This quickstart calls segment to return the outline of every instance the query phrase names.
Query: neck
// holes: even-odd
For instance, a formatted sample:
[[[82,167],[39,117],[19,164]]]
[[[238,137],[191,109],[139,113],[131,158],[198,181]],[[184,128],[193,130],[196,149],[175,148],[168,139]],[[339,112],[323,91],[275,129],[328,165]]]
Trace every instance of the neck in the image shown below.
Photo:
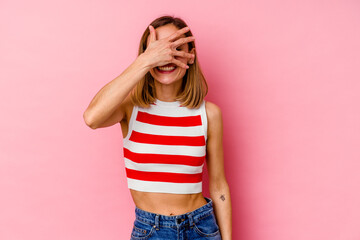
[[[178,81],[176,81],[170,84],[163,84],[158,81],[155,81],[156,97],[158,99],[161,101],[169,102],[176,101],[176,97],[180,91],[182,82],[182,80]]]

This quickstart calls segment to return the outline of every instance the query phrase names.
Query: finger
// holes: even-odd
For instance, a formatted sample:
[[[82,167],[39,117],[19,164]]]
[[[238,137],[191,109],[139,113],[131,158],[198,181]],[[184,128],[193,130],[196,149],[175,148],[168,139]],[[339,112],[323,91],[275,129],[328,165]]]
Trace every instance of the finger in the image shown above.
[[[195,37],[193,36],[189,36],[191,37],[181,38],[170,44],[174,47],[177,48],[179,46],[184,44],[195,40]]]
[[[175,40],[176,39],[183,34],[189,31],[190,29],[189,27],[185,27],[181,29],[180,29],[168,37],[168,40],[171,41]]]
[[[176,56],[178,56],[188,58],[194,58],[195,55],[194,54],[183,51],[173,51],[173,55]]]
[[[180,67],[185,68],[186,69],[190,67],[186,64],[185,64],[178,60],[174,58],[173,58],[171,62],[179,66]]]
[[[150,34],[149,37],[150,42],[156,41],[156,33],[154,27],[151,25],[149,25]]]

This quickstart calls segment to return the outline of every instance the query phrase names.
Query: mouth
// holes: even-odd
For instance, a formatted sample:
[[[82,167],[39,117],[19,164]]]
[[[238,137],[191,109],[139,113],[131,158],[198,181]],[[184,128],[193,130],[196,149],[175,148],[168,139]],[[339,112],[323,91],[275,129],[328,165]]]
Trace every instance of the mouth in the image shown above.
[[[177,68],[178,67],[174,64],[166,64],[168,65],[160,66],[156,67],[156,70],[160,73],[166,74],[174,72]]]

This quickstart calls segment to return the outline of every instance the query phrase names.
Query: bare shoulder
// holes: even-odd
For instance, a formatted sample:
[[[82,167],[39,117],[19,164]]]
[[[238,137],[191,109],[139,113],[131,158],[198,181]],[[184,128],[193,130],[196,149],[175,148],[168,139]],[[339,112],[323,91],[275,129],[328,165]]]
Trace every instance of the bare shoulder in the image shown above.
[[[212,138],[213,135],[216,139],[217,138],[222,135],[222,130],[223,126],[222,119],[222,114],[221,110],[219,106],[212,102],[206,101],[205,106],[208,123],[208,125],[207,134],[209,139],[213,139]]]
[[[221,108],[219,106],[212,102],[208,101],[205,102],[205,107],[208,120],[209,121],[213,120],[214,121],[220,120],[221,118],[222,113],[221,112]]]

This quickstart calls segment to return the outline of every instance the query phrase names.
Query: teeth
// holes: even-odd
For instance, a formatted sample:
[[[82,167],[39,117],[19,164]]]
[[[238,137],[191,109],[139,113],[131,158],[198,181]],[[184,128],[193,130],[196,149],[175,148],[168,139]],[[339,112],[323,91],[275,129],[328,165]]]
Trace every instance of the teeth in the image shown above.
[[[165,71],[170,71],[176,68],[177,67],[158,67],[160,70]]]

